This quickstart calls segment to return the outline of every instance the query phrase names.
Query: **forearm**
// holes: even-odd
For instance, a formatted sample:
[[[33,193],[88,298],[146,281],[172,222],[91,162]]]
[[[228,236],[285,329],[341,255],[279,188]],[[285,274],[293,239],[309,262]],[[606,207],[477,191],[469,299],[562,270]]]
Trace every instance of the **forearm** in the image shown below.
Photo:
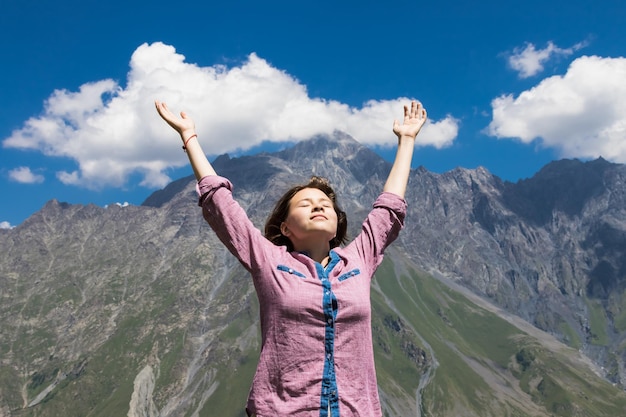
[[[384,187],[383,191],[392,193],[404,199],[411,167],[412,159],[415,143],[415,138],[408,136],[401,136],[398,141],[398,146],[394,162]]]
[[[195,176],[198,181],[202,178],[211,175],[218,175],[206,157],[195,133],[186,131],[180,134],[183,140],[184,146]]]

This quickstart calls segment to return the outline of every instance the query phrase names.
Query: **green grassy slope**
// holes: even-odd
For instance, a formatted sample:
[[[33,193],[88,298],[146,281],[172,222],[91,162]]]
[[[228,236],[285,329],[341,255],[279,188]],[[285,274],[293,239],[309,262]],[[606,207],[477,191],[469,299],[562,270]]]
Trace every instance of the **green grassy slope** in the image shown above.
[[[409,266],[387,261],[380,268],[376,278],[377,290],[374,295],[376,315],[385,317],[390,315],[421,338],[429,359],[426,367],[430,373],[429,382],[418,395],[422,416],[608,416],[626,415],[626,394],[594,374],[581,360],[576,351],[563,345],[556,349],[529,335],[497,315],[478,306],[433,277],[418,272]],[[382,390],[398,391],[398,384],[407,397],[417,389],[417,380],[400,377],[409,372],[404,365],[402,374],[389,364],[388,357],[379,346],[377,353],[379,368],[379,384]],[[414,368],[417,373],[424,370],[424,365]]]

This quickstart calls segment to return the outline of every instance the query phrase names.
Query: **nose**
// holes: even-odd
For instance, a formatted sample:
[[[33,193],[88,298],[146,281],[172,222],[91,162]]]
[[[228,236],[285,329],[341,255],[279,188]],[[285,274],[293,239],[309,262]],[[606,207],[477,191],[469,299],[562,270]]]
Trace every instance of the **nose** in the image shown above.
[[[324,206],[319,202],[315,203],[314,204],[312,210],[314,212],[315,212],[319,211],[324,212]]]

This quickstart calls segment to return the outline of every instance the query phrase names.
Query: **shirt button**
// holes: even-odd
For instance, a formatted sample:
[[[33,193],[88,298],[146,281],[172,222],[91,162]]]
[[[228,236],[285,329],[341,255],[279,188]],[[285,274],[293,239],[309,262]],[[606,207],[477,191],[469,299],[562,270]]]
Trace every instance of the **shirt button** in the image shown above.
[[[329,318],[327,321],[330,325],[332,323],[332,319]]]

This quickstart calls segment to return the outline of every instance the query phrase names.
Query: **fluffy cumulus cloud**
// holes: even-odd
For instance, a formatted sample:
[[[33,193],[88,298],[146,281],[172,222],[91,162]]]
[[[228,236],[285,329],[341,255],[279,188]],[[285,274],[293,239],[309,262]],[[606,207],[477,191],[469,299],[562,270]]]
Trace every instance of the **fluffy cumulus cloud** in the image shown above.
[[[216,154],[249,149],[265,141],[288,142],[303,140],[317,134],[341,130],[367,145],[393,145],[394,141],[391,129],[393,119],[402,117],[402,106],[410,100],[403,97],[392,100],[369,101],[358,109],[336,101],[309,97],[306,87],[293,77],[252,53],[241,65],[230,68],[222,66],[202,67],[189,62],[171,46],[159,43],[141,45],[133,54],[125,88],[112,80],[102,80],[85,84],[77,91],[57,90],[49,97],[40,116],[31,118],[2,143],[7,147],[38,150],[47,155],[69,157],[77,162],[78,169],[71,172],[59,172],[55,175],[61,182],[94,188],[105,186],[122,186],[131,174],[140,173],[144,186],[157,187],[168,184],[167,168],[185,165],[187,161],[179,146],[177,135],[158,117],[153,104],[155,99],[164,100],[173,111],[185,110],[194,118],[199,136],[206,152]],[[441,120],[428,122],[419,137],[418,145],[441,147],[450,146],[457,134],[459,121],[450,116]]]
[[[548,42],[547,46],[542,49],[536,49],[535,45],[531,43],[527,43],[524,48],[516,48],[508,58],[508,63],[511,68],[518,72],[520,78],[527,78],[535,75],[543,71],[545,63],[551,59],[562,56],[568,56],[585,46],[585,43],[580,43],[570,48],[561,48],[557,46],[552,42]]]
[[[39,174],[34,174],[29,167],[22,166],[9,171],[9,178],[16,182],[28,184],[43,183],[44,181],[44,176]]]
[[[0,223],[0,229],[4,229],[9,230],[7,229],[12,229],[13,227],[9,222],[3,221],[1,222]]]
[[[606,58],[595,56],[584,56],[573,61],[565,75],[546,78],[537,85],[515,97],[511,95],[505,95],[492,100],[493,118],[488,128],[490,134],[499,138],[517,138],[526,144],[539,139],[543,146],[554,148],[558,151],[561,157],[594,158],[601,156],[615,162],[626,163],[626,82],[626,58]]]

